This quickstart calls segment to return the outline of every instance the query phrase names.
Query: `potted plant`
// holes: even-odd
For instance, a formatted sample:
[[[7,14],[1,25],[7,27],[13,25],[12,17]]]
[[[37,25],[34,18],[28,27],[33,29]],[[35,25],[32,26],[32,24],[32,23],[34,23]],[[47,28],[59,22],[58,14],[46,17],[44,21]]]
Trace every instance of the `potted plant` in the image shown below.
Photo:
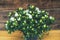
[[[6,21],[6,26],[5,27],[8,32],[9,33],[13,32],[17,30],[22,31],[24,35],[25,39],[26,40],[37,40],[39,36],[40,34],[40,36],[45,32],[49,31],[50,30],[50,26],[49,28],[50,24],[52,24],[53,23],[55,19],[53,18],[55,17],[49,16],[48,12],[44,10],[40,10],[39,8],[34,6],[35,5],[30,5],[30,7],[29,5],[27,9],[19,8],[15,10],[12,12],[10,12],[8,16],[9,16],[9,18],[7,22]]]

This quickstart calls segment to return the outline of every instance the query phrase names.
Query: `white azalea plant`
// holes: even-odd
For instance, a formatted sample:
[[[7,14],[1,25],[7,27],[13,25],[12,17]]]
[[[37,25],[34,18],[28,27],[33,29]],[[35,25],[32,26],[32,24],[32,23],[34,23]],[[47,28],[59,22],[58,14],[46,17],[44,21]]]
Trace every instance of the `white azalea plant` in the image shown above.
[[[30,5],[30,7],[29,5],[27,9],[19,8],[15,10],[12,12],[10,12],[8,16],[9,16],[9,17],[8,21],[7,21],[5,26],[6,30],[10,33],[15,31],[18,30],[22,31],[26,38],[27,37],[34,36],[35,35],[39,36],[40,35],[44,32],[46,32],[50,30],[50,26],[49,28],[50,24],[52,24],[53,23],[55,19],[53,18],[55,17],[49,16],[49,13],[48,12],[44,10],[40,10],[39,8],[34,6],[35,5]]]

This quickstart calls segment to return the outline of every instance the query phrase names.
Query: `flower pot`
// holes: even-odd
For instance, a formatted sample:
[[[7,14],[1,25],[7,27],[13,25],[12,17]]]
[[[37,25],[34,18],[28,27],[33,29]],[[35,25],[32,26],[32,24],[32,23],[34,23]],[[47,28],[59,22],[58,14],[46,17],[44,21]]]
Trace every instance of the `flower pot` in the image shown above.
[[[35,37],[25,37],[25,40],[38,40],[38,36],[33,36]]]

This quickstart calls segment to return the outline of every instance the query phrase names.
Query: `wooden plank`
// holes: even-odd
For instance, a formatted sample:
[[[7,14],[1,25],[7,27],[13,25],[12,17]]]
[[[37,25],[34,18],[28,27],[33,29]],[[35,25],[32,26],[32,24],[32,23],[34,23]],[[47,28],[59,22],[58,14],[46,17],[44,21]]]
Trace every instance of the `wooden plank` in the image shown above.
[[[5,24],[4,23],[0,23],[0,30],[5,30]]]
[[[24,34],[20,31],[15,31],[14,33],[10,34],[9,35],[7,31],[0,31],[0,39],[3,40],[24,40],[23,35]],[[53,30],[49,31],[49,34],[47,35],[45,34],[42,40],[60,40],[60,30]],[[40,39],[39,38],[39,40],[40,40]]]
[[[19,7],[24,7],[25,8],[29,5],[27,4],[32,4],[37,6],[42,9],[49,8],[60,8],[60,1],[58,0],[1,0],[0,3],[0,10],[4,10],[11,9],[15,9]]]
[[[14,33],[10,34],[9,35],[7,31],[0,31],[0,40],[23,40],[23,33],[20,31],[15,31]]]
[[[49,33],[49,35],[44,35],[46,36],[42,39],[44,40],[60,40],[60,30],[51,30]]]

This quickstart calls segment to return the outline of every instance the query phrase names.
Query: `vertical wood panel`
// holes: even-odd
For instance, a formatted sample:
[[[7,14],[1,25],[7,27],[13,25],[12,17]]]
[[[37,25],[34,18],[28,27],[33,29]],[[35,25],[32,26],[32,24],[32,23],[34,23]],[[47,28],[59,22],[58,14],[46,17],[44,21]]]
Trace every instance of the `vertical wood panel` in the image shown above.
[[[56,27],[60,25],[60,0],[0,0],[0,25],[3,25],[2,26],[1,28],[3,29],[4,26],[3,26],[5,22],[6,22],[7,19],[8,21],[8,16],[7,16],[9,11],[11,11],[15,10],[20,7],[27,8],[28,4],[32,4],[40,8],[40,9],[44,9],[49,12],[49,14],[55,17],[56,19],[56,21],[54,25],[52,25]],[[3,24],[1,24],[1,23],[2,23]]]

